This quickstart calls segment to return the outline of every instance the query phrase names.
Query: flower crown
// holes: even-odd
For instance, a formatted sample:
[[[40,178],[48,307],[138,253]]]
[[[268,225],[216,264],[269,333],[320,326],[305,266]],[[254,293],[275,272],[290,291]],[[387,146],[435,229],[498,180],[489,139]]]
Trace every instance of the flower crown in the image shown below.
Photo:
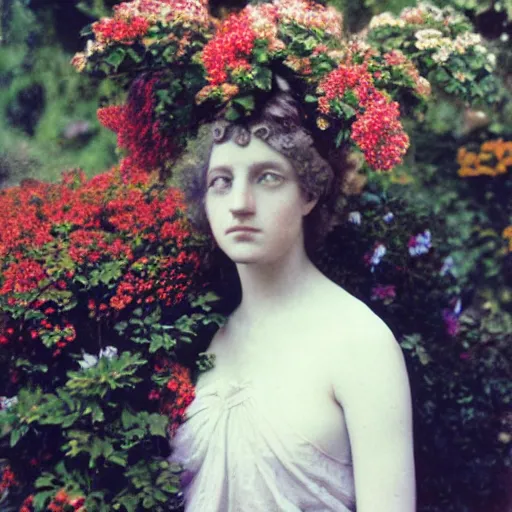
[[[103,107],[97,112],[100,123],[117,133],[119,146],[128,152],[121,168],[170,169],[200,125],[221,117],[230,122],[241,120],[258,112],[262,100],[268,98],[279,75],[289,83],[294,95],[304,108],[304,123],[313,135],[332,142],[333,149],[349,143],[362,152],[368,165],[375,170],[388,171],[400,162],[410,143],[400,121],[400,103],[408,102],[420,106],[430,93],[430,85],[407,58],[396,59],[393,53],[381,54],[363,41],[348,41],[342,37],[342,15],[332,7],[326,7],[309,0],[274,0],[268,3],[251,4],[220,21],[209,14],[207,0],[134,0],[114,6],[113,16],[95,22],[82,33],[95,36],[87,44],[85,51],[76,54],[71,62],[79,71],[117,80],[129,92],[126,104]]]

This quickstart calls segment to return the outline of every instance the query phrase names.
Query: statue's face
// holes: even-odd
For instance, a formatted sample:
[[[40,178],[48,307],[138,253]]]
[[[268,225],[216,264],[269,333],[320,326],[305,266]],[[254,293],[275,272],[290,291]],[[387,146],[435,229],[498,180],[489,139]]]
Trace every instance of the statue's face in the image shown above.
[[[301,191],[296,174],[287,158],[253,135],[248,146],[242,147],[231,141],[214,145],[206,177],[205,208],[212,232],[219,247],[236,263],[270,263],[278,260],[295,247],[303,243],[303,217],[309,213],[316,203],[315,199],[308,202]],[[240,228],[251,228],[250,232]]]

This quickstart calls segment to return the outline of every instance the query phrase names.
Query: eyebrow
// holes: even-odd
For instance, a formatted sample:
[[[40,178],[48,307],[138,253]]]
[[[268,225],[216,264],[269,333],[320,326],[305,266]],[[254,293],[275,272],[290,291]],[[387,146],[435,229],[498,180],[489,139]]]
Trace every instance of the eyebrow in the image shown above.
[[[273,167],[280,171],[284,173],[288,173],[290,171],[283,166],[283,165],[278,162],[274,161],[265,161],[261,162],[257,162],[250,165],[249,170],[251,172],[256,172],[264,169],[269,167]],[[208,175],[216,171],[232,171],[232,167],[225,165],[219,165],[221,166],[216,166],[208,170],[207,175]]]

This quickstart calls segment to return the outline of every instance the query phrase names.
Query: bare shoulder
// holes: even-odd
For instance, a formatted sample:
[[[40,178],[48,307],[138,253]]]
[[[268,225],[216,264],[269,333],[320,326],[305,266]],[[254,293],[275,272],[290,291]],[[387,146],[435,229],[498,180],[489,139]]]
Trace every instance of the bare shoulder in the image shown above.
[[[343,289],[333,291],[328,315],[332,316],[331,328],[327,339],[331,376],[336,397],[341,400],[353,390],[361,389],[361,385],[365,388],[383,386],[401,386],[408,385],[408,379],[402,350],[389,326],[363,302]]]
[[[329,295],[329,307],[327,313],[330,317],[327,321],[333,327],[331,339],[332,350],[364,350],[383,343],[389,344],[389,340],[396,341],[389,326],[362,301],[339,286],[332,283]]]

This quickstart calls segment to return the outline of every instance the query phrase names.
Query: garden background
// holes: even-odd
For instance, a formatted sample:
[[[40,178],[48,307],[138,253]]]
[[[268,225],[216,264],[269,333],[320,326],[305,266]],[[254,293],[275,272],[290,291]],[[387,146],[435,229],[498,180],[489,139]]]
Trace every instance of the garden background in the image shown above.
[[[202,269],[203,239],[190,233],[183,215],[181,197],[159,173],[136,173],[128,184],[120,178],[118,163],[127,150],[97,119],[97,107],[125,97],[114,81],[78,73],[69,61],[86,46],[81,28],[112,12],[115,0],[0,0],[0,511],[17,510],[166,510],[181,507],[177,484],[179,469],[167,463],[168,438],[192,397],[196,372],[212,364],[200,355],[212,333],[229,310],[234,297],[216,300],[226,282],[236,288],[231,269]],[[375,174],[362,167],[353,171],[345,205],[346,218],[329,235],[327,247],[318,253],[316,263],[333,279],[365,302],[390,325],[405,353],[413,392],[419,512],[510,512],[512,508],[512,112],[512,2],[504,1],[448,0],[435,5],[452,7],[465,16],[468,30],[482,36],[461,55],[435,59],[420,52],[409,56],[432,85],[433,98],[421,113],[404,121],[412,143],[403,165],[388,173]],[[417,4],[406,0],[336,0],[332,4],[343,13],[345,34],[368,33],[368,40],[382,51],[410,48],[410,34],[398,20],[403,9]],[[241,2],[209,2],[216,17],[243,6]],[[385,11],[395,15],[378,23],[370,21]],[[191,365],[177,365],[170,353]]]

